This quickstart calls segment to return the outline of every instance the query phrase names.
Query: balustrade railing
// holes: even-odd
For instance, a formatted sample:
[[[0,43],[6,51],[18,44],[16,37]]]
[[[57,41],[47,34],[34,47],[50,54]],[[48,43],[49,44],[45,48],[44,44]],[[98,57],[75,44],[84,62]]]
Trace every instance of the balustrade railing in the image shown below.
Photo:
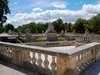
[[[96,42],[100,42],[100,35],[84,35],[80,36],[76,36],[76,41],[82,43],[87,43]]]
[[[81,72],[95,61],[99,59],[100,55],[100,44],[98,43],[91,43],[86,45],[80,46],[79,47],[68,50],[56,50],[58,49],[54,50],[42,47],[35,46],[31,46],[18,44],[14,44],[10,43],[0,42],[0,57],[1,59],[13,64],[15,64],[19,66],[21,66],[32,70],[35,71],[37,70],[37,72],[42,73],[43,73],[43,75],[72,75],[77,75],[81,73]]]
[[[26,43],[22,43],[26,45],[34,46],[47,47],[52,47],[65,46],[70,46],[75,45],[75,41],[56,41],[52,42],[36,42]]]

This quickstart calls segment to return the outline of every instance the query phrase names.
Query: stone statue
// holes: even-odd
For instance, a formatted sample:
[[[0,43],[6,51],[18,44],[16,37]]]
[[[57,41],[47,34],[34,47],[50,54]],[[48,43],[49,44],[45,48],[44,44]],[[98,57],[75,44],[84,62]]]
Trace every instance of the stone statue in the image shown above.
[[[29,28],[28,28],[25,30],[26,42],[33,42],[35,39],[35,37],[33,37]]]
[[[65,36],[65,33],[63,29],[60,34],[60,36]]]
[[[12,35],[13,33],[10,29],[8,32],[9,35]]]
[[[49,22],[48,29],[49,30],[54,30],[54,28],[52,24],[50,23]]]
[[[31,40],[32,35],[30,33],[30,29],[28,28],[25,30],[26,42],[30,42]]]
[[[89,31],[87,29],[85,32],[85,35],[89,35]]]
[[[46,38],[48,41],[52,41],[57,40],[57,33],[54,29],[53,25],[50,23],[49,23],[47,31],[45,32]]]

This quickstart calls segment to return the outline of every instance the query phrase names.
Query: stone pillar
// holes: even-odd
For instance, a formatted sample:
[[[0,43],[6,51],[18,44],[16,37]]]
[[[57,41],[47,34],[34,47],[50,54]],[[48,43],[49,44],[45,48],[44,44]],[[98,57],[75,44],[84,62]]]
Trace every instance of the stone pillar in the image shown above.
[[[22,62],[24,63],[25,62],[29,62],[30,60],[30,51],[29,51],[25,49],[24,49],[21,51],[22,55],[21,53],[22,57]]]
[[[13,52],[15,52],[14,55],[15,53],[14,57],[15,55],[14,60],[15,60],[14,63],[17,64],[21,64],[21,54],[19,50],[20,49],[15,48],[17,49]]]
[[[76,61],[71,57],[67,55],[58,55],[57,58],[57,75],[75,75]]]
[[[17,50],[13,49],[12,54],[12,62],[13,64],[17,64],[16,57],[17,53],[16,55],[16,51]]]

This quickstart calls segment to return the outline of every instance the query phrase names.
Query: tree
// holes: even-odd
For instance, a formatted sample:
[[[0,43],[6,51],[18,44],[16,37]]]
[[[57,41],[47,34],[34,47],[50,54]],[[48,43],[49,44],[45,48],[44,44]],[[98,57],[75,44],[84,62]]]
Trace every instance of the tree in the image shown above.
[[[64,30],[64,25],[62,19],[58,19],[55,21],[51,23],[54,25],[54,29],[59,33],[63,30]]]
[[[100,34],[100,14],[99,14],[95,16],[94,16],[88,20],[82,19],[80,18],[76,20],[75,24],[69,23],[65,22],[67,23],[63,23],[62,19],[57,19],[57,20],[52,22],[53,26],[54,24],[54,28],[59,34],[62,30],[66,31],[65,30],[69,32],[75,31],[75,32],[79,33],[83,33],[87,30],[90,32],[94,32],[98,33],[99,32]],[[17,29],[23,32],[24,32],[27,27],[30,27],[28,28],[32,31],[30,32],[33,33],[40,32],[38,33],[45,32],[47,29],[48,23],[28,23],[30,24],[25,24],[21,26],[17,27]],[[3,30],[1,26],[1,32]]]
[[[65,23],[64,25],[64,29],[68,32],[72,32],[72,24],[70,23]]]
[[[9,13],[10,13],[10,11],[8,5],[8,0],[0,0],[0,25],[2,26],[5,21],[6,23],[7,17],[6,15]]]
[[[80,33],[84,33],[85,31],[85,20],[80,18],[76,20],[78,21],[75,22],[75,24],[73,28],[74,28],[75,32]]]
[[[90,23],[91,21],[89,19],[85,25],[85,30],[88,30],[90,32],[94,32],[94,26]]]
[[[4,30],[3,26],[0,26],[0,32],[1,34]]]
[[[30,29],[31,33],[37,33],[35,32],[41,33],[46,31],[48,26],[48,23],[37,23],[37,24],[33,22],[30,23],[26,24],[25,24],[21,26],[18,26],[17,29],[18,30],[24,33],[25,33],[25,31],[28,27]]]
[[[94,16],[90,19],[89,20],[88,24],[91,28],[92,26],[92,31],[96,33],[100,32],[100,14],[99,14],[95,16]]]
[[[14,31],[14,26],[11,24],[6,24],[4,27],[5,32],[8,32],[9,30]]]

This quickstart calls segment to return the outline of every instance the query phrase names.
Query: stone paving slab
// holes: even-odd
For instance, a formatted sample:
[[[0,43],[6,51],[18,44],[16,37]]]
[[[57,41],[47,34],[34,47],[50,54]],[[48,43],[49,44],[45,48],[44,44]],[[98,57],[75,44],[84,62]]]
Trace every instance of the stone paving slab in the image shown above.
[[[21,72],[8,67],[1,64],[0,65],[0,75],[27,75]]]
[[[12,64],[1,61],[0,62],[0,75],[38,75],[38,73],[30,71],[30,70],[25,69],[21,67],[17,67],[17,66]]]

